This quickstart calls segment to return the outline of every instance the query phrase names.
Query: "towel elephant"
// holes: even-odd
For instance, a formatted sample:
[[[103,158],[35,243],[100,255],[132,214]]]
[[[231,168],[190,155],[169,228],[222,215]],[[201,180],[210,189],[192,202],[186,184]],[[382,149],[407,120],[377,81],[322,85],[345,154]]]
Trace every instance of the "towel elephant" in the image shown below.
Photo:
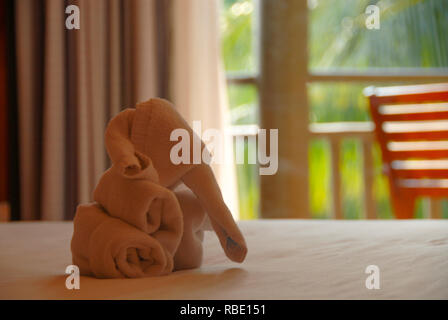
[[[225,253],[230,260],[237,262],[243,262],[247,253],[247,247],[243,236],[224,201],[220,190],[211,168],[207,163],[193,163],[193,156],[189,163],[174,164],[170,158],[171,148],[178,142],[170,140],[171,132],[176,129],[184,129],[190,134],[190,155],[193,155],[193,130],[168,100],[155,98],[138,104],[135,109],[131,108],[122,111],[109,122],[105,134],[106,149],[112,162],[118,173],[128,177],[141,175],[143,169],[151,175],[152,179],[156,179],[161,186],[171,190],[184,189],[177,197],[181,206],[196,206],[201,207],[205,211]],[[149,164],[150,169],[142,168],[142,163]],[[205,149],[205,144],[201,140],[201,149]],[[195,196],[186,196],[190,190]],[[181,243],[179,249],[183,248]]]

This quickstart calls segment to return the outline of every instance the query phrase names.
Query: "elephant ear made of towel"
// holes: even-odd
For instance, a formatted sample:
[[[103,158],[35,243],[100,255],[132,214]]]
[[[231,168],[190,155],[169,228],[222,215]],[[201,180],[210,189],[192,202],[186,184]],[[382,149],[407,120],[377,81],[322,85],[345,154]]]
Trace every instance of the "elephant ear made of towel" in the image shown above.
[[[106,147],[113,164],[103,175],[94,192],[95,204],[78,207],[75,219],[75,230],[72,241],[73,260],[80,262],[81,274],[92,274],[99,277],[132,277],[162,275],[174,270],[198,267],[202,261],[202,243],[204,226],[208,217],[227,256],[235,262],[242,262],[247,254],[247,249],[244,238],[223,200],[220,190],[210,166],[204,163],[174,164],[170,158],[171,148],[178,142],[170,140],[171,132],[176,129],[185,129],[190,135],[190,155],[193,155],[193,130],[168,101],[161,99],[152,99],[137,105],[135,109],[127,109],[121,112],[110,121],[105,132]],[[99,229],[122,222],[137,233],[125,239],[112,233],[108,239],[97,236],[96,243],[91,239],[92,226],[89,234],[81,225],[90,210],[90,216],[94,217]],[[99,265],[114,269],[118,272],[99,273],[92,270],[92,260],[98,259],[93,252],[103,258],[113,256],[112,260]],[[145,234],[148,247],[144,250],[140,241],[132,241],[132,237],[140,239],[141,233]],[[114,223],[101,221],[98,217],[113,219]],[[123,245],[120,249],[114,248],[121,240]],[[129,261],[121,258],[129,254]],[[87,241],[83,247],[78,244]],[[109,246],[103,244],[109,241]],[[86,250],[89,246],[95,248]],[[114,267],[109,266],[115,262]]]

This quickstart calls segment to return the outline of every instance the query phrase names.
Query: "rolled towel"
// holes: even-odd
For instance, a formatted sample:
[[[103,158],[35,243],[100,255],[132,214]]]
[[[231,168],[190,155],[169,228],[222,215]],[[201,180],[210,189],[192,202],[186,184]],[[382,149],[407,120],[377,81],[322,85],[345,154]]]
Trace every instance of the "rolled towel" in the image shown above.
[[[107,215],[98,204],[90,204],[86,205],[79,205],[74,220],[74,231],[71,243],[71,247],[73,263],[79,267],[81,275],[88,275],[100,278],[130,278],[158,276],[170,273],[173,269],[173,259],[166,251],[157,240],[144,232],[120,220]]]
[[[110,216],[120,219],[151,235],[154,239],[158,240],[169,256],[174,258],[175,270],[195,268],[200,266],[202,262],[202,252],[203,230],[207,220],[205,211],[192,191],[183,184],[179,184],[174,191],[161,186],[157,182],[157,176],[150,159],[136,151],[136,156],[140,170],[129,168],[123,171],[119,166],[114,165],[104,173],[94,191],[94,200],[100,204]]]
[[[152,165],[151,160],[143,155],[137,152],[136,156],[139,162],[140,170],[135,170],[130,169],[123,171],[120,166],[115,164],[104,173],[94,191],[94,200],[101,205],[110,216],[118,218],[150,235],[157,240],[167,251],[170,256],[173,257],[180,243],[183,231],[183,221],[182,212],[178,201],[174,193],[170,190],[158,184],[157,177],[157,173]]]

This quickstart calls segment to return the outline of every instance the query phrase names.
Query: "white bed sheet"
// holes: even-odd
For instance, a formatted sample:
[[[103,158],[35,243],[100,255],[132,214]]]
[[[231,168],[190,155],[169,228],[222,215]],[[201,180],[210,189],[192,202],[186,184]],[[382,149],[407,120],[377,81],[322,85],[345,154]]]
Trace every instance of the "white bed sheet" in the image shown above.
[[[370,221],[273,220],[243,221],[239,223],[248,243],[249,252],[246,261],[240,265],[227,260],[214,234],[207,231],[205,242],[205,253],[203,266],[197,270],[182,271],[158,278],[101,280],[88,277],[81,277],[79,290],[66,290],[65,285],[65,267],[72,263],[69,247],[73,227],[71,222],[25,222],[0,224],[0,299],[448,299],[448,220]],[[365,270],[368,265],[377,265],[380,270],[380,289],[368,290],[365,285],[366,277]]]

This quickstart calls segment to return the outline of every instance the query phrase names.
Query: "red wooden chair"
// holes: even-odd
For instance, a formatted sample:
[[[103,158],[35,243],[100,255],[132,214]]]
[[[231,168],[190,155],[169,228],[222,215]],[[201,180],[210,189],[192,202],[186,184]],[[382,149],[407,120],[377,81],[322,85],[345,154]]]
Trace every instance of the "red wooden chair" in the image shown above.
[[[448,197],[448,83],[406,86],[384,87],[370,87],[365,89],[364,94],[368,97],[371,114],[375,125],[375,132],[381,148],[384,170],[388,177],[391,194],[392,205],[396,218],[413,218],[416,198],[420,196],[433,197]]]

